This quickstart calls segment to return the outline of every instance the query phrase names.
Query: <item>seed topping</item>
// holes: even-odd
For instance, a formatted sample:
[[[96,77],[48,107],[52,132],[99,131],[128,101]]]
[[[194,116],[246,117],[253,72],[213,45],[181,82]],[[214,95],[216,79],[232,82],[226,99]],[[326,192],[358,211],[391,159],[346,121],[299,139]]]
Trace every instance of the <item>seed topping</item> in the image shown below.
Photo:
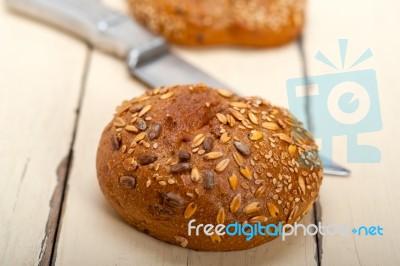
[[[223,89],[218,89],[217,92],[222,96],[228,98],[232,96],[233,94],[231,91]]]
[[[252,223],[256,223],[260,222],[263,223],[267,221],[269,219],[265,216],[257,216],[250,218],[249,222]]]
[[[238,111],[234,109],[230,108],[229,110],[234,118],[240,121],[246,120],[245,119],[245,117]]]
[[[238,182],[237,177],[235,174],[233,174],[228,178],[229,184],[232,190],[236,190],[237,186],[238,186]]]
[[[163,199],[163,204],[165,204],[171,207],[177,208],[181,208],[184,206],[185,202],[185,200],[180,196],[172,192],[167,192],[169,193],[161,193],[162,201]]]
[[[140,158],[138,160],[140,165],[147,165],[152,163],[156,161],[158,157],[156,155],[152,154],[144,154],[138,157]]]
[[[160,96],[160,99],[165,100],[163,99],[167,99],[173,96],[173,92],[168,92]]]
[[[235,141],[234,144],[236,148],[242,155],[246,156],[250,156],[251,154],[251,148],[246,144],[240,141]]]
[[[263,122],[262,125],[262,127],[268,129],[268,130],[272,130],[274,131],[279,129],[280,128],[279,125],[273,122]]]
[[[220,140],[222,143],[227,143],[231,138],[227,132],[225,132],[221,135]]]
[[[249,168],[247,167],[245,167],[241,166],[239,170],[243,177],[248,178],[246,179],[251,179],[252,175],[252,174]]]
[[[216,170],[218,172],[223,172],[228,165],[230,161],[229,159],[225,159],[221,161],[216,165],[215,171]]]
[[[230,102],[230,103],[229,105],[233,107],[242,108],[246,108],[246,109],[250,107],[245,103],[241,102]]]
[[[200,178],[200,173],[197,167],[193,167],[191,173],[191,180],[194,182],[198,182]]]
[[[136,113],[142,110],[144,106],[145,105],[139,104],[137,104],[135,105],[131,107],[130,107],[129,111],[132,113]]]
[[[141,130],[142,131],[143,131],[147,129],[147,125],[144,119],[140,118],[138,120],[137,118],[137,122],[136,124],[137,128]]]
[[[137,167],[138,164],[137,163],[134,158],[128,158],[124,160],[123,165],[124,169],[127,171],[135,171]]]
[[[216,218],[218,224],[223,224],[225,221],[225,212],[223,207],[221,207],[218,212],[217,216],[217,220]]]
[[[232,115],[228,114],[226,115],[228,124],[232,127],[234,127],[236,123],[234,117],[233,119]]]
[[[174,174],[186,172],[192,169],[192,165],[189,163],[179,163],[172,165],[170,168],[170,172]]]
[[[298,182],[300,187],[303,194],[305,194],[306,190],[305,182],[302,176],[299,176],[298,178]]]
[[[157,122],[154,122],[150,127],[148,133],[150,141],[151,140],[157,139],[160,135],[162,128],[162,124]]]
[[[260,131],[252,130],[249,136],[250,139],[254,141],[259,140],[263,138],[263,134]]]
[[[239,209],[241,204],[241,194],[237,194],[232,200],[230,204],[230,210],[232,213],[236,213]]]
[[[251,112],[249,112],[248,115],[249,118],[252,123],[258,125],[258,120],[255,114]]]
[[[141,133],[136,136],[135,137],[133,140],[133,142],[137,142],[136,143],[144,139],[146,135],[146,134],[147,133],[143,132]]]
[[[216,115],[218,120],[223,124],[226,124],[227,123],[227,119],[226,116],[220,113],[217,113]]]
[[[190,160],[191,156],[190,152],[184,151],[179,151],[178,153],[178,157],[180,162],[186,162]]]
[[[277,137],[281,140],[290,144],[294,143],[293,142],[293,140],[287,135],[283,133],[275,133],[277,134],[273,134],[273,136]]]
[[[120,182],[123,186],[127,188],[134,189],[136,185],[136,179],[132,176],[123,176],[121,177],[120,178]]]
[[[253,202],[244,207],[243,212],[244,210],[244,213],[248,214],[256,212],[260,210],[261,204],[258,202]]]
[[[196,211],[197,210],[197,206],[196,204],[192,202],[193,203],[189,203],[186,208],[184,213],[184,217],[187,219],[191,217]]]
[[[147,105],[145,106],[144,106],[142,110],[139,112],[138,117],[142,117],[143,116],[148,112],[151,110],[152,106],[151,105]]]
[[[191,147],[193,148],[197,147],[202,144],[205,138],[203,134],[198,134],[193,140]]]
[[[266,190],[265,186],[261,186],[256,190],[255,195],[256,197],[260,197],[265,191]]]
[[[207,153],[211,151],[213,147],[213,138],[209,135],[204,138],[203,146],[206,153],[207,151]]]
[[[243,159],[239,153],[235,152],[233,154],[234,159],[237,164],[237,165],[242,166],[243,164]]]
[[[131,125],[127,125],[125,128],[125,130],[129,132],[136,133],[139,131],[138,128],[134,127],[136,126]]]
[[[207,190],[211,190],[213,189],[215,184],[214,183],[214,174],[210,169],[206,169],[204,172],[203,183],[203,187]]]
[[[182,247],[186,247],[188,245],[188,241],[185,237],[179,236],[174,236],[177,241],[179,242]]]
[[[121,117],[117,117],[116,119],[115,117],[114,124],[113,122],[114,126],[119,127],[123,127],[125,126],[125,122]]]
[[[212,160],[217,159],[223,156],[223,153],[221,152],[210,152],[204,155],[204,159],[208,160]]]

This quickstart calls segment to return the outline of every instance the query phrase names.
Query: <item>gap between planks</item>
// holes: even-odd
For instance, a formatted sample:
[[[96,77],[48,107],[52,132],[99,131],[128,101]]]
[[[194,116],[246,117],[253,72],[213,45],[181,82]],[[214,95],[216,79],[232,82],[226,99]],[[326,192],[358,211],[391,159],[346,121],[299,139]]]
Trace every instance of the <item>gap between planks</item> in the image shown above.
[[[68,153],[60,163],[56,169],[57,179],[57,184],[53,192],[53,194],[49,204],[50,206],[50,210],[46,224],[45,231],[45,235],[41,242],[41,246],[38,264],[40,266],[54,265],[57,253],[57,245],[60,229],[61,231],[61,223],[64,206],[64,202],[67,186],[68,179],[73,160],[73,149],[76,137],[80,115],[80,111],[82,107],[83,99],[85,94],[86,82],[89,71],[93,48],[88,45],[81,79],[79,95],[77,105],[71,140]]]

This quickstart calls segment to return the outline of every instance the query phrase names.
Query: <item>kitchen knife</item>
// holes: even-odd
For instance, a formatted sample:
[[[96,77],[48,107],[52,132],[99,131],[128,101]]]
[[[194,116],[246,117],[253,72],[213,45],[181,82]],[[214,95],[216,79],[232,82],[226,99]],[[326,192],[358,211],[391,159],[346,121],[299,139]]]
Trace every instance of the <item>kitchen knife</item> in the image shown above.
[[[128,68],[133,75],[150,87],[156,87],[173,84],[204,83],[212,87],[229,88],[227,86],[170,52],[169,46],[164,39],[151,33],[135,22],[129,17],[114,11],[94,1],[86,0],[5,0],[10,8],[20,13],[45,22],[67,31],[79,37],[95,47],[115,55],[127,61]],[[350,171],[323,158],[324,174],[344,176],[350,175]]]

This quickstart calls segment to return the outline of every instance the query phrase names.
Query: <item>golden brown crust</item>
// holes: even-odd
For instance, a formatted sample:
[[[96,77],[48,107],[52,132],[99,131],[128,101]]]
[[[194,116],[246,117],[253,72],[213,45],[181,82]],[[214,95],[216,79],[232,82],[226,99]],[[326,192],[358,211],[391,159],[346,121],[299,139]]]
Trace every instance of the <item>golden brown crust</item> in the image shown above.
[[[198,236],[188,236],[187,226],[190,219],[197,219],[195,224],[248,223],[260,221],[264,224],[293,223],[301,218],[310,208],[317,197],[322,178],[322,170],[313,139],[287,111],[258,98],[241,98],[225,90],[214,90],[200,84],[169,87],[152,90],[141,97],[123,103],[102,135],[97,155],[97,171],[99,183],[104,194],[118,212],[131,224],[138,229],[161,240],[197,250],[229,251],[247,249],[269,241],[271,237],[256,236],[250,241],[246,241],[244,236],[207,236],[202,233]]]
[[[230,44],[264,47],[284,44],[294,39],[301,31],[304,21],[304,12],[305,0],[204,0],[200,1],[188,0],[184,1],[174,0],[129,0],[131,11],[136,19],[152,31],[163,36],[169,41],[180,44],[189,45]]]

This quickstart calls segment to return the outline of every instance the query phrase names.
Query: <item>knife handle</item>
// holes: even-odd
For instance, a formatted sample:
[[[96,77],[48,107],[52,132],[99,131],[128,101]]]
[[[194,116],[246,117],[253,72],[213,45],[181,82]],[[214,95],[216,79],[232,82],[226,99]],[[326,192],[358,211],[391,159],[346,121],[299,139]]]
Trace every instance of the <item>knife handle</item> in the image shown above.
[[[140,48],[145,51],[147,46],[161,45],[166,46],[165,40],[152,34],[128,17],[122,14],[109,9],[102,5],[93,1],[87,0],[6,0],[7,5],[13,10],[53,25],[69,32],[77,36],[86,41],[93,46],[114,54],[120,57],[125,58],[133,49]]]

